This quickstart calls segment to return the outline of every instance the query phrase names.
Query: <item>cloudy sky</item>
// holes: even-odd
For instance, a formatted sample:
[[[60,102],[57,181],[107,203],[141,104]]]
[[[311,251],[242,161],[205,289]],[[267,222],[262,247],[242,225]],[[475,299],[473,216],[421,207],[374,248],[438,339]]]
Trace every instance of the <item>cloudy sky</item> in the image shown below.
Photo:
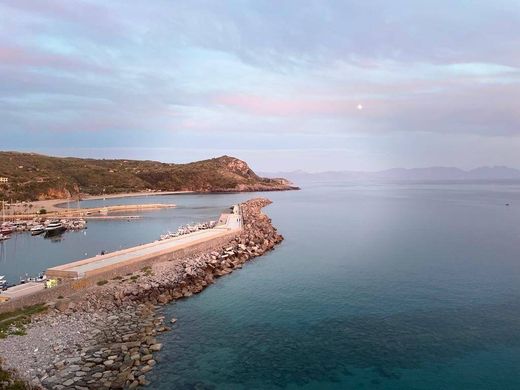
[[[507,165],[520,168],[520,5],[517,0],[422,0],[290,1],[108,0],[0,0],[0,149],[36,151],[59,155],[156,159],[171,162],[181,162],[227,154],[243,158],[260,171],[351,169],[374,170],[393,167],[454,166],[469,168],[481,165]]]

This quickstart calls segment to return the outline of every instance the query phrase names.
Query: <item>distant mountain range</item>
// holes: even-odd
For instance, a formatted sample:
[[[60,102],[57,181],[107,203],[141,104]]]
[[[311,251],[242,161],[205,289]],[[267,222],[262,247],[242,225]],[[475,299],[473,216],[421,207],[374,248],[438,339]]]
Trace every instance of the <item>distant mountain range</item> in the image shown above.
[[[357,171],[330,171],[314,173],[309,173],[301,170],[289,172],[266,173],[262,173],[263,176],[272,177],[284,177],[296,183],[303,181],[314,180],[402,180],[436,181],[443,180],[465,180],[472,181],[489,180],[520,180],[520,170],[503,166],[495,166],[493,167],[481,167],[470,170],[464,170],[453,167],[433,167],[408,169],[402,168],[397,168],[373,172]]]

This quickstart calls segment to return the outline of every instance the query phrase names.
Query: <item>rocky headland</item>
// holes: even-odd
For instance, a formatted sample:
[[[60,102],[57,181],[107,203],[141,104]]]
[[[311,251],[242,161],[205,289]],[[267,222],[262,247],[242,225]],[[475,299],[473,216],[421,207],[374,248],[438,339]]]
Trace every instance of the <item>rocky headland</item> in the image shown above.
[[[48,304],[47,313],[36,316],[24,330],[25,336],[10,336],[0,341],[0,355],[4,369],[16,370],[16,375],[27,383],[28,388],[61,389],[113,389],[134,388],[148,384],[147,375],[158,362],[157,353],[163,348],[157,337],[161,332],[171,331],[177,319],[162,317],[160,307],[171,302],[200,292],[218,278],[242,267],[244,263],[272,249],[283,240],[268,216],[262,213],[261,209],[271,203],[268,199],[258,198],[240,204],[244,227],[237,236],[218,249],[180,260],[158,263],[134,273],[119,277]]]
[[[48,156],[32,153],[6,152],[0,151],[0,176],[7,181],[0,183],[0,199],[9,199],[21,201],[37,201],[61,199],[76,199],[90,196],[134,193],[138,192],[157,193],[186,191],[195,192],[232,192],[293,190],[298,188],[284,178],[266,178],[258,176],[245,161],[230,156],[226,156],[183,164],[166,163],[155,161],[68,158]]]

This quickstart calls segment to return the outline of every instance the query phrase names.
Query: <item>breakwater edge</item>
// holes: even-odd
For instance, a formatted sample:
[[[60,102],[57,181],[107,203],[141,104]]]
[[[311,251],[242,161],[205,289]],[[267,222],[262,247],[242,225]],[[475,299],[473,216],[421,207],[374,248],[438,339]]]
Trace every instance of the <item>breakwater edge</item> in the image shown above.
[[[268,216],[260,211],[271,202],[263,197],[240,204],[243,224],[242,229],[234,236],[216,246],[186,258],[154,263],[130,274],[118,275],[108,281],[99,281],[96,285],[66,297],[60,297],[47,305],[47,313],[36,316],[24,330],[25,336],[10,336],[0,341],[0,352],[4,368],[17,369],[17,374],[34,388],[59,389],[90,389],[133,388],[147,384],[146,374],[157,364],[153,355],[163,347],[155,338],[158,333],[168,331],[174,319],[165,319],[157,309],[163,304],[200,292],[217,278],[242,267],[245,262],[274,248],[283,238],[276,230]]]

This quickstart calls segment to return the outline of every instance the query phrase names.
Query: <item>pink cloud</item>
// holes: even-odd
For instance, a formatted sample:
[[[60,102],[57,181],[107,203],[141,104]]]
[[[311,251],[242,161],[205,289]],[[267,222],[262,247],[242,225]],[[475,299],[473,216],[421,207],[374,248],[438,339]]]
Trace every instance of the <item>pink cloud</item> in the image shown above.
[[[501,135],[518,134],[520,127],[520,111],[516,103],[520,97],[517,83],[506,84],[466,83],[456,80],[448,80],[439,83],[438,88],[432,88],[436,85],[422,82],[415,86],[411,84],[404,88],[390,88],[385,86],[380,90],[372,90],[373,95],[378,97],[354,99],[352,91],[347,91],[344,98],[336,91],[329,97],[317,97],[311,93],[293,98],[282,98],[256,95],[236,94],[222,94],[213,99],[217,105],[259,117],[266,116],[315,119],[337,117],[345,118],[357,129],[364,132],[409,131],[457,132]],[[358,104],[362,104],[363,110],[357,110]]]
[[[117,20],[106,6],[83,1],[53,0],[40,0],[36,1],[28,0],[12,0],[4,3],[3,5],[24,13],[35,16],[50,19],[60,23],[72,23],[77,27],[80,25],[93,32],[100,29],[104,32],[116,32],[118,24]]]
[[[14,47],[0,46],[0,66],[29,67],[38,67],[55,68],[72,71],[77,70],[86,70],[105,73],[110,72],[108,68],[93,64],[71,57],[48,53],[33,49],[29,50],[21,47]]]

